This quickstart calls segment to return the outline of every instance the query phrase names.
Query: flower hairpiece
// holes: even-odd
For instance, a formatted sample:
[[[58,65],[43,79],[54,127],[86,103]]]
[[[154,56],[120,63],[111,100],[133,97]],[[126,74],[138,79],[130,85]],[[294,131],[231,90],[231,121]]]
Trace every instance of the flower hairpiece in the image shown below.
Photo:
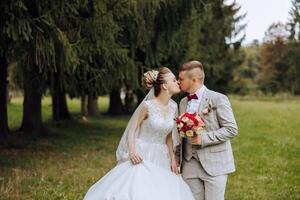
[[[154,80],[156,81],[158,77],[159,72],[156,70],[152,70]]]

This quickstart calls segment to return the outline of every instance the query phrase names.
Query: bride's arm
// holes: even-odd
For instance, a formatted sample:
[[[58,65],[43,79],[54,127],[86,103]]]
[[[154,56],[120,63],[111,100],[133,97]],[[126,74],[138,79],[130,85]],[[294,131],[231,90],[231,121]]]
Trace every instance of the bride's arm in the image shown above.
[[[179,174],[179,173],[177,165],[176,158],[175,154],[173,150],[173,144],[172,133],[169,133],[166,139],[166,143],[168,147],[169,154],[171,161],[171,168],[172,172],[177,173],[175,174]]]
[[[142,162],[142,158],[138,155],[137,154],[135,150],[135,141],[137,136],[135,135],[136,131],[136,129],[140,126],[144,119],[146,119],[148,115],[148,111],[147,107],[143,104],[142,104],[137,121],[136,125],[132,127],[130,127],[128,137],[128,147],[130,160],[131,160],[133,164],[137,164],[141,162]]]

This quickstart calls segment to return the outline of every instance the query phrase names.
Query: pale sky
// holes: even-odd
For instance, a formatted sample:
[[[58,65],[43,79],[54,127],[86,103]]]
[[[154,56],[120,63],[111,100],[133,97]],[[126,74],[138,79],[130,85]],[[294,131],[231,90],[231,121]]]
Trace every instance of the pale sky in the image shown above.
[[[289,11],[291,8],[291,0],[236,0],[236,2],[242,6],[241,11],[243,13],[247,12],[247,15],[245,21],[247,23],[246,32],[246,36],[244,44],[248,44],[255,39],[262,41],[265,32],[271,24],[275,22],[279,22],[286,23],[289,18]]]

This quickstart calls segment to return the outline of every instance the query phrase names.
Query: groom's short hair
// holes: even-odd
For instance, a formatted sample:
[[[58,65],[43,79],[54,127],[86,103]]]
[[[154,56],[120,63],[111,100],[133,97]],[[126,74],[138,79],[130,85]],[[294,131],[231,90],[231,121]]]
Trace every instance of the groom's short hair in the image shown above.
[[[198,72],[199,72],[199,77],[203,82],[205,77],[204,70],[202,63],[198,61],[194,60],[191,61],[187,62],[182,65],[179,70],[179,72],[181,71],[185,71],[190,72],[194,75],[193,71]]]
[[[198,61],[194,60],[190,61],[185,63],[181,66],[179,71],[189,71],[196,68],[200,68],[203,72],[204,70],[202,63]]]

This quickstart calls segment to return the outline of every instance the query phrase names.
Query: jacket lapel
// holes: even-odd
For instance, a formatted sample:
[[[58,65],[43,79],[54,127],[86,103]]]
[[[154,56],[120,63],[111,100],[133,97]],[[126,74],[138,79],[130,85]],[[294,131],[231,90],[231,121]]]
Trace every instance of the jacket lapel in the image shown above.
[[[201,116],[202,114],[202,110],[204,109],[205,105],[209,104],[208,103],[209,98],[208,97],[208,93],[209,89],[207,88],[205,88],[203,94],[202,98],[201,99],[198,112],[199,112]]]
[[[181,109],[180,114],[182,114],[186,112],[188,101],[186,96],[183,100],[182,106]]]

